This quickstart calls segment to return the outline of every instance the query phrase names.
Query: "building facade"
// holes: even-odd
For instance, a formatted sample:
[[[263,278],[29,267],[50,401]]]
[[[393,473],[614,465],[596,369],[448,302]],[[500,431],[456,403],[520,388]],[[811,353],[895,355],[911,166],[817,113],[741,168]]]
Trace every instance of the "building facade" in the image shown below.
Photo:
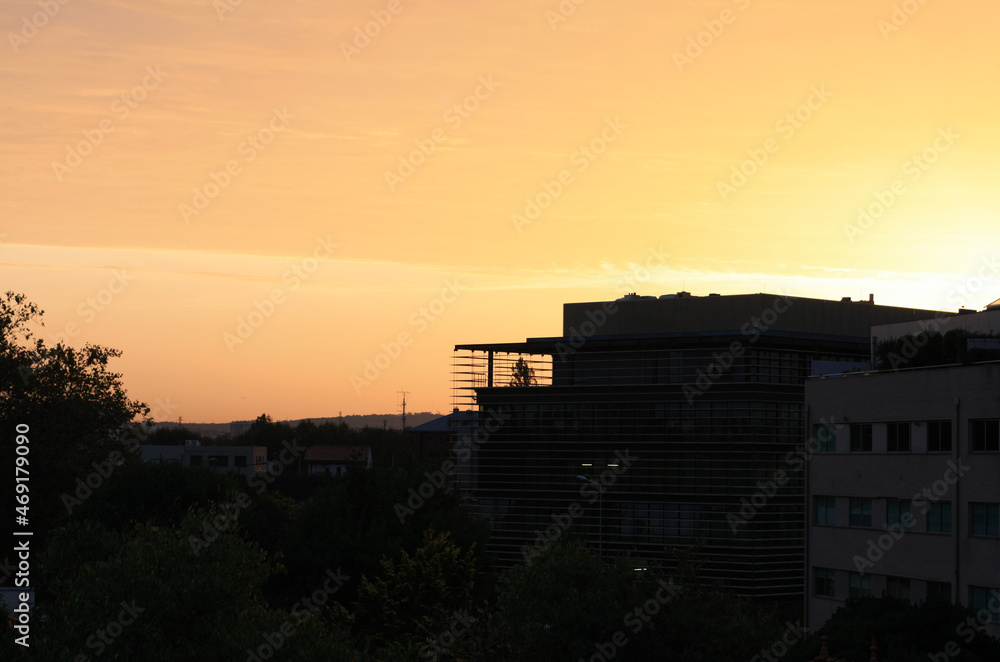
[[[870,332],[873,325],[929,318],[934,312],[874,305],[872,301],[829,301],[762,294],[696,297],[681,293],[659,298],[630,296],[618,301],[564,305],[563,335],[509,343],[459,345],[455,347],[453,401],[470,422],[457,436],[465,456],[459,458],[459,484],[492,528],[490,548],[503,568],[521,562],[571,528],[607,555],[624,554],[671,566],[671,547],[700,549],[702,579],[763,602],[801,602],[805,584],[805,474],[791,469],[807,430],[803,386],[808,375],[871,367]]]
[[[883,594],[916,602],[938,596],[973,607],[990,618],[989,633],[998,635],[1000,614],[1000,361],[814,377],[806,382],[805,397],[811,428],[817,442],[808,463],[807,500],[809,506],[808,551],[809,590],[805,601],[809,628],[818,628],[848,597]],[[1000,311],[953,317],[944,327],[919,324],[885,326],[873,329],[873,335],[886,340],[910,335],[922,347],[918,333],[960,329],[989,334],[1000,319]],[[972,347],[982,339],[964,339]]]
[[[264,473],[267,469],[267,448],[263,446],[207,446],[194,443],[186,443],[182,445],[140,445],[143,462],[178,464],[187,467],[209,467],[221,472],[248,476],[257,473]]]
[[[372,469],[372,451],[370,446],[313,445],[306,448],[305,461],[307,474],[311,476],[343,477],[352,466]]]

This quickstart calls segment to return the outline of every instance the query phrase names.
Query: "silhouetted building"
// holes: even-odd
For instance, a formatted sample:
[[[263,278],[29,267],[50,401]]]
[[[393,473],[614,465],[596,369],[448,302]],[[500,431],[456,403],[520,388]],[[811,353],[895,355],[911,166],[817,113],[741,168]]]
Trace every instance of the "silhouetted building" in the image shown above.
[[[307,448],[305,456],[306,468],[308,475],[325,475],[337,477],[344,475],[352,465],[359,466],[369,470],[372,466],[372,452],[370,446],[353,446],[315,445]]]
[[[460,485],[493,529],[489,546],[503,568],[519,562],[570,523],[606,555],[630,552],[641,560],[672,564],[667,548],[701,546],[702,579],[761,601],[802,601],[805,581],[805,475],[793,469],[794,454],[807,438],[803,385],[808,375],[871,368],[871,326],[933,317],[934,311],[878,306],[872,301],[832,301],[762,294],[696,297],[683,293],[658,298],[631,296],[612,302],[564,304],[563,336],[506,343],[457,345],[453,362],[454,405],[474,421],[455,435],[467,461],[459,463]],[[579,477],[607,484],[603,495]]]
[[[440,464],[450,458],[454,444],[454,430],[450,422],[454,418],[453,414],[439,417],[420,425],[407,429],[406,434],[412,457],[422,463]]]

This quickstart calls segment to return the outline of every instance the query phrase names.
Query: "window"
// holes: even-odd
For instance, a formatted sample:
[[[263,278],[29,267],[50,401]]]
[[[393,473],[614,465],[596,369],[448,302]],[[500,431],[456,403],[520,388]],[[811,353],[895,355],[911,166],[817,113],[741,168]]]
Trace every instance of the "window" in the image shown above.
[[[852,571],[849,575],[849,597],[862,597],[871,596],[871,575],[867,574],[863,575]]]
[[[202,465],[203,456],[199,455],[190,455],[190,467],[201,467]]]
[[[234,461],[234,466],[240,468],[247,467],[247,457],[240,455],[239,456],[235,456]]]
[[[906,600],[910,600],[911,582],[909,578],[895,577],[886,577],[886,584],[885,593],[886,597],[901,599]]]
[[[928,433],[927,448],[927,452],[950,452],[952,449],[952,443],[951,421],[931,421],[927,422]]]
[[[263,456],[256,456],[255,461],[255,465],[261,465],[265,464],[265,457]]]
[[[994,622],[1000,621],[1000,590],[970,585],[969,588],[969,604],[977,613],[985,609],[989,614],[990,620]]]
[[[914,521],[911,514],[911,502],[902,500],[891,499],[887,500],[886,519],[887,526],[898,525],[905,529],[911,529]]]
[[[887,423],[887,452],[910,452],[910,424],[906,422],[899,423]]]
[[[929,504],[927,514],[927,532],[932,533],[951,533],[951,502],[945,501]]]
[[[951,582],[943,582],[927,581],[927,599],[943,599],[950,602],[951,600]]]
[[[491,529],[497,529],[509,514],[510,504],[510,500],[502,499],[493,499],[485,498],[479,500],[479,511],[481,516],[485,521],[487,527]]]
[[[872,424],[850,424],[850,452],[872,452]]]
[[[813,436],[817,441],[819,445],[818,452],[827,453],[836,452],[836,427],[832,425],[813,424]]]
[[[835,593],[835,571],[831,569],[819,568],[814,568],[814,591],[816,595],[821,596],[834,597]]]
[[[815,496],[815,510],[814,523],[817,525],[836,525],[836,497]]]
[[[990,503],[969,503],[971,521],[970,530],[972,535],[981,536],[997,537],[1000,536],[1000,504]]]
[[[970,431],[971,447],[973,452],[995,452],[1000,451],[1000,420],[996,419],[990,420],[974,420],[970,421]]]
[[[216,467],[228,467],[228,456],[209,456],[208,460],[209,466]]]
[[[621,506],[621,535],[628,537],[640,537],[645,541],[650,533],[651,526],[649,508],[649,504],[643,503],[623,503]],[[662,519],[662,508],[658,514]],[[662,523],[660,527],[662,531]]]
[[[867,498],[854,498],[850,498],[849,525],[857,527],[872,527],[871,510],[872,500]]]

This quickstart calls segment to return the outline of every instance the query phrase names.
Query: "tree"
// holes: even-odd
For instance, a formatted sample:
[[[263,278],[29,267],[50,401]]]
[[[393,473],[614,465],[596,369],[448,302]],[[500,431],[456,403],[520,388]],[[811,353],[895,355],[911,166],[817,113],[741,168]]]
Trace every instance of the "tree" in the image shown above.
[[[424,639],[436,639],[438,634],[448,628],[454,610],[470,605],[475,576],[475,549],[464,550],[453,543],[447,533],[436,534],[427,529],[421,546],[411,557],[404,549],[398,561],[386,558],[381,561],[381,573],[372,580],[363,576],[353,615],[354,622],[362,625],[371,636],[403,645]]]
[[[697,555],[683,550],[676,554],[678,571],[671,577],[647,563],[628,557],[604,561],[572,534],[567,532],[529,564],[518,565],[504,574],[498,603],[500,629],[485,634],[486,650],[499,641],[506,643],[506,650],[488,657],[493,660],[613,659],[620,662],[654,660],[685,662],[697,660],[750,660],[782,635],[783,626],[771,613],[755,609],[745,601],[727,593],[705,589],[697,585]],[[649,569],[637,576],[634,570],[638,565]]]
[[[119,374],[109,370],[109,361],[120,356],[120,351],[90,344],[78,350],[60,343],[50,346],[34,335],[34,330],[43,325],[43,311],[23,295],[7,291],[0,300],[0,429],[3,435],[0,466],[13,466],[15,445],[13,438],[15,430],[25,430],[28,441],[31,482],[31,525],[39,536],[64,508],[60,495],[73,493],[90,476],[91,484],[100,483],[121,464],[140,462],[133,423],[137,417],[149,415],[149,409],[145,404],[128,398]],[[6,486],[12,486],[14,481],[3,481]],[[12,496],[2,501],[13,502]]]
[[[850,599],[833,614],[822,627],[800,649],[798,659],[812,659],[819,649],[821,636],[829,636],[829,649],[839,657],[852,660],[866,660],[873,636],[878,646],[878,658],[886,662],[908,662],[912,660],[947,659],[957,662],[977,662],[1000,659],[1000,641],[979,630],[981,622],[976,621],[976,610],[938,598],[911,605],[907,599],[864,597]],[[946,655],[944,651],[948,645],[957,645],[961,648],[956,654],[953,649]]]
[[[91,520],[77,520],[55,531],[40,560],[44,571],[40,579],[51,595],[40,602],[31,648],[38,659],[78,660],[80,655],[103,659],[185,662],[189,660],[245,660],[249,652],[265,645],[276,653],[272,660],[298,659],[302,649],[311,650],[326,637],[318,612],[297,607],[293,613],[269,609],[259,588],[275,568],[260,547],[241,538],[238,522],[221,520],[216,509],[192,509],[177,527],[163,527],[147,523],[137,524],[130,531],[117,532]],[[191,539],[202,540],[196,550]],[[318,655],[309,659],[331,659]]]
[[[534,374],[534,369],[525,361],[523,357],[519,357],[516,362],[512,370],[512,375],[508,385],[514,387],[521,387],[532,386],[537,383]]]

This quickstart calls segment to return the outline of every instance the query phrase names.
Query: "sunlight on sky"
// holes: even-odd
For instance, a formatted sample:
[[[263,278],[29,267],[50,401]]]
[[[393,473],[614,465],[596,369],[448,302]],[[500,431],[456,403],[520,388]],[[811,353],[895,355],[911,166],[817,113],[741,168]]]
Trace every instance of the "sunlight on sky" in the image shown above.
[[[4,43],[0,48],[0,273],[4,288],[25,293],[46,311],[45,339],[113,346],[125,353],[116,365],[135,399],[177,403],[169,418],[220,422],[268,413],[277,419],[395,411],[398,390],[408,390],[410,410],[448,411],[451,350],[458,343],[513,341],[559,333],[564,302],[613,299],[624,294],[779,292],[816,298],[876,298],[876,303],[934,309],[981,308],[1000,296],[995,266],[1000,210],[996,155],[1000,149],[1000,55],[994,33],[1000,6],[968,0],[922,4],[910,15],[889,1],[694,0],[689,2],[504,2],[377,0],[347,3],[210,0],[72,0],[45,14],[36,2],[16,0],[0,4]],[[409,341],[384,370],[359,389],[356,378],[403,334]]]

